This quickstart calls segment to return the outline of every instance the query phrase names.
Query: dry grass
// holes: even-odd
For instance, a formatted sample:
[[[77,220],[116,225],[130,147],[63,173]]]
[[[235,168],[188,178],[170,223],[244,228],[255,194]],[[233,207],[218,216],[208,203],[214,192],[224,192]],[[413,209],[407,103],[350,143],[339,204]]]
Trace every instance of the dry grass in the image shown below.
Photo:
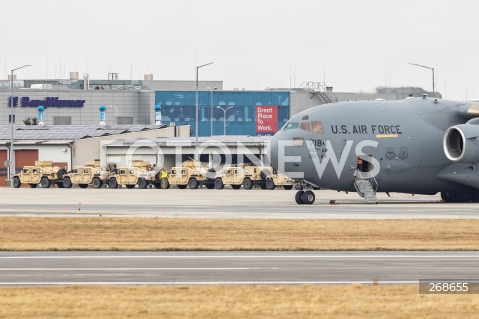
[[[0,222],[0,250],[149,250],[153,251],[166,250],[479,250],[479,220],[223,220],[132,218],[106,218],[102,217],[80,218],[33,218],[1,217]]]
[[[419,295],[417,286],[363,286],[356,284],[348,286],[317,286],[313,285],[295,286],[200,286],[178,287],[166,286],[90,287],[84,286],[56,287],[0,288],[0,318],[209,318],[399,318],[477,318],[479,311],[479,295]]]

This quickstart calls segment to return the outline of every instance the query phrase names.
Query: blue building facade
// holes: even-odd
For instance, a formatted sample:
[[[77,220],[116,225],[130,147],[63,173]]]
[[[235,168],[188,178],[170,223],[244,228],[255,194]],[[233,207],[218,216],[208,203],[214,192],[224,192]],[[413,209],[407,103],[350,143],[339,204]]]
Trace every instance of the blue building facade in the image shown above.
[[[256,110],[257,106],[277,106],[277,129],[280,129],[290,117],[290,91],[235,91],[198,91],[199,116],[198,121],[199,125],[198,136],[225,135],[224,128],[226,124],[226,135],[248,135],[253,136],[257,135],[256,130]],[[181,125],[190,124],[194,136],[196,131],[196,91],[155,91],[155,105],[161,105],[162,111],[162,123],[168,125],[173,121],[177,125]]]

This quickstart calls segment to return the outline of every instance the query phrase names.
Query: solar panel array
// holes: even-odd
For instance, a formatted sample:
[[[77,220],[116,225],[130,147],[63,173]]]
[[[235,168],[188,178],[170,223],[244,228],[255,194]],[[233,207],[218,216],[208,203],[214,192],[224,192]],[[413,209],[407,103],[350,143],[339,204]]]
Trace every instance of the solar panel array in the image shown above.
[[[162,128],[166,127],[166,125],[107,125],[103,126],[99,125],[52,125],[48,126],[26,125],[14,125],[14,140],[76,140],[91,137],[96,137],[143,131]],[[0,140],[11,140],[11,125],[0,125]]]

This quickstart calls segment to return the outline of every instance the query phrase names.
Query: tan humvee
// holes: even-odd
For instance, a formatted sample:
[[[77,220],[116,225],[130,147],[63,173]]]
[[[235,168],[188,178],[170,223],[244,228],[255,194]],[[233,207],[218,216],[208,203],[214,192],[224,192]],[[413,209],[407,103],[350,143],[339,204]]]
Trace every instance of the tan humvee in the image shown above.
[[[101,171],[100,166],[100,160],[95,161],[88,161],[85,166],[77,166],[70,172],[64,176],[63,181],[63,186],[66,188],[71,188],[74,184],[78,184],[80,188],[87,188],[90,183],[94,188],[102,188],[103,182],[100,178]]]
[[[257,181],[257,184],[263,189],[273,190],[277,186],[281,186],[287,190],[291,190],[293,187],[292,183],[289,182],[290,180],[286,175],[282,174],[271,166],[269,167],[259,167],[261,171],[261,181]]]
[[[35,161],[35,166],[24,166],[22,170],[19,174],[15,174],[12,180],[13,187],[18,188],[24,183],[29,184],[31,188],[35,188],[40,184],[42,188],[49,188],[53,184],[57,184],[58,188],[63,188],[63,177],[67,172],[66,168],[61,168],[57,166],[53,166],[52,161]]]
[[[216,189],[223,189],[225,185],[231,185],[233,189],[240,189],[242,184],[245,189],[252,189],[255,184],[262,183],[263,180],[261,176],[262,172],[260,168],[252,165],[244,164],[242,165],[232,166],[225,169],[223,174],[218,175],[215,179],[214,185]]]
[[[177,185],[181,189],[185,189],[187,186],[191,189],[196,189],[202,185],[209,189],[214,189],[214,180],[216,173],[214,169],[210,169],[201,166],[201,162],[191,159],[184,162],[181,167],[173,167],[170,171],[168,178],[169,185]]]
[[[110,167],[105,177],[108,183],[109,188],[118,188],[119,185],[124,185],[128,188],[134,188],[137,184],[139,188],[143,189],[147,188],[155,171],[150,169],[154,167],[149,162],[145,162],[140,160],[134,160],[131,167],[122,167],[118,169],[114,165]]]

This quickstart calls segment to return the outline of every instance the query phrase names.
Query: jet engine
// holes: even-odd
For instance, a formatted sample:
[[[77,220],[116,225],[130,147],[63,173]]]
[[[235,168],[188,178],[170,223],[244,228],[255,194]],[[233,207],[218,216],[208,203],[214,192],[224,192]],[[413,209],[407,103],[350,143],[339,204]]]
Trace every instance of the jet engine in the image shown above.
[[[445,133],[443,141],[444,152],[448,159],[454,162],[465,163],[479,163],[479,125],[466,123],[450,127]],[[472,121],[477,122],[477,118],[468,122]]]

